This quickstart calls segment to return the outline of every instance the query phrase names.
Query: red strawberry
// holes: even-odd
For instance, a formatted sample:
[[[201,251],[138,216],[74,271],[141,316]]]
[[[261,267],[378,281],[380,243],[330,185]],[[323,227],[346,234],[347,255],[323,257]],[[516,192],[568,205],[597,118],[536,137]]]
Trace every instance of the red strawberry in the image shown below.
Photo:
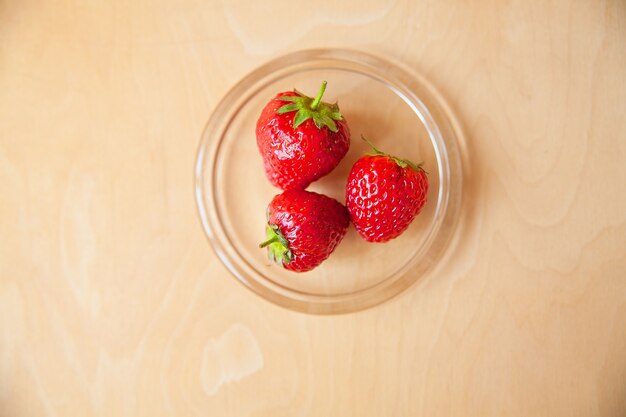
[[[267,240],[259,246],[268,248],[269,258],[289,270],[303,272],[313,269],[326,259],[335,249],[345,235],[349,224],[349,216],[345,207],[337,201],[327,196],[307,191],[294,189],[286,191],[274,197],[270,203],[267,210],[268,221],[266,229]]]
[[[348,126],[339,111],[337,104],[330,104],[320,101],[327,85],[325,80],[317,96],[313,99],[296,91],[280,93],[265,106],[257,122],[256,129],[257,144],[264,161],[264,167],[269,181],[274,185],[284,190],[294,188],[304,189],[311,183],[332,171],[349,150],[350,134]]]
[[[385,154],[372,146],[373,153],[365,155],[355,162],[348,177],[346,192],[346,203],[351,219],[359,233],[369,242],[385,242],[398,236],[406,230],[425,204],[428,187],[428,179],[426,173],[420,166],[409,161]]]

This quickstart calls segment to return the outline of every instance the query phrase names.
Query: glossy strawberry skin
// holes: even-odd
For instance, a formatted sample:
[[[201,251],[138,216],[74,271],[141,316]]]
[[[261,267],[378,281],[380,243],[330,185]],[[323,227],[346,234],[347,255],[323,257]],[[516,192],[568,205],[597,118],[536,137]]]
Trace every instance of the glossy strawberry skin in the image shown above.
[[[335,199],[313,192],[293,189],[284,192],[274,197],[268,207],[268,224],[277,226],[289,245],[289,249],[292,254],[292,261],[282,264],[286,269],[298,272],[308,271],[316,267],[329,257],[346,234],[349,223],[349,216],[345,207]]]
[[[339,163],[348,151],[350,144],[350,131],[345,120],[336,120],[337,132],[333,132],[327,127],[318,128],[311,118],[294,129],[294,113],[277,114],[277,110],[287,103],[278,98],[284,96],[296,96],[293,91],[280,93],[265,106],[257,122],[256,129],[257,145],[262,156],[267,177],[273,185],[284,190],[291,189],[304,189],[312,182],[331,172]]]
[[[425,204],[428,190],[428,179],[426,174],[421,168],[415,169],[408,166],[402,167],[388,156],[376,155],[364,155],[354,164],[348,177],[346,192],[346,204],[352,221],[359,234],[369,242],[385,242],[397,237],[406,230]]]

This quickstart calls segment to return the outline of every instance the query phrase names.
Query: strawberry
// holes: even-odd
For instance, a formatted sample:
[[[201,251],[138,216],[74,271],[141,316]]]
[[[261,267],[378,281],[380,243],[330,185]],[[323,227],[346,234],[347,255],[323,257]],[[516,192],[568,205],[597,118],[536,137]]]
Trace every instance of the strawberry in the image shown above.
[[[355,162],[348,177],[346,192],[346,204],[352,221],[360,235],[370,242],[385,242],[395,238],[405,231],[424,206],[428,189],[428,180],[426,172],[419,166],[410,161],[392,156],[382,152],[371,145],[373,152],[362,157]]]
[[[256,124],[256,135],[258,148],[263,158],[266,175],[273,185],[284,190],[293,188],[304,189],[311,183],[332,171],[348,151],[350,143],[350,134],[348,126],[341,114],[337,104],[330,104],[320,101],[327,85],[324,80],[317,96],[313,99],[295,90],[280,93],[265,106]]]
[[[337,201],[324,195],[303,190],[292,189],[275,196],[270,203],[267,209],[266,241],[260,244],[260,247],[268,247],[268,255],[270,259],[287,269],[297,272],[303,272],[311,270],[327,259],[346,234],[349,223],[349,216],[345,207]]]

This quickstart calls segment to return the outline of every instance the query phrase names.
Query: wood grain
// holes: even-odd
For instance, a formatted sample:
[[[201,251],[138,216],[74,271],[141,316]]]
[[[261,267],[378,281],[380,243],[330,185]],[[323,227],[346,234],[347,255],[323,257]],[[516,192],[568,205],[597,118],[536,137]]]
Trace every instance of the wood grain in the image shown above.
[[[98,2],[23,0],[0,4],[0,416],[463,416],[626,416],[626,105],[626,5],[623,1],[475,2],[423,1],[321,1],[297,3],[232,1]],[[293,313],[263,302],[232,279],[209,248],[196,215],[192,189],[192,167],[202,126],[221,95],[243,75],[268,59],[295,49],[330,46],[364,49],[404,61],[431,79],[456,111],[467,134],[468,167],[464,218],[454,245],[434,275],[388,303],[357,314],[322,318]]]

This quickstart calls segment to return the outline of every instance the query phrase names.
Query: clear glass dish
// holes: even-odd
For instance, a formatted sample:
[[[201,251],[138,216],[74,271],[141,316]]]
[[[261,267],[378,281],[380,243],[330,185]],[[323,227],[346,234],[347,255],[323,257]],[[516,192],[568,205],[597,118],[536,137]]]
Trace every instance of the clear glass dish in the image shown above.
[[[199,213],[206,235],[219,258],[239,281],[266,300],[297,311],[321,314],[345,313],[373,306],[394,296],[425,275],[439,259],[453,234],[459,212],[462,187],[462,173],[458,142],[461,133],[452,114],[437,92],[426,80],[399,64],[358,51],[333,49],[297,51],[271,61],[252,72],[233,87],[216,107],[208,121],[199,146],[195,175],[196,196]],[[255,139],[255,123],[264,105],[277,93],[295,88],[309,95],[315,95],[323,79],[329,83],[323,101],[337,101],[352,133],[351,149],[341,163],[332,173],[312,184],[308,189],[331,196],[345,204],[345,182],[351,166],[369,147],[360,139],[361,133],[387,153],[423,163],[429,175],[430,188],[427,202],[422,212],[403,235],[387,244],[366,243],[351,225],[345,238],[330,258],[312,272],[296,274],[269,263],[265,249],[257,247],[264,238],[266,208],[273,196],[279,193],[266,179]]]

